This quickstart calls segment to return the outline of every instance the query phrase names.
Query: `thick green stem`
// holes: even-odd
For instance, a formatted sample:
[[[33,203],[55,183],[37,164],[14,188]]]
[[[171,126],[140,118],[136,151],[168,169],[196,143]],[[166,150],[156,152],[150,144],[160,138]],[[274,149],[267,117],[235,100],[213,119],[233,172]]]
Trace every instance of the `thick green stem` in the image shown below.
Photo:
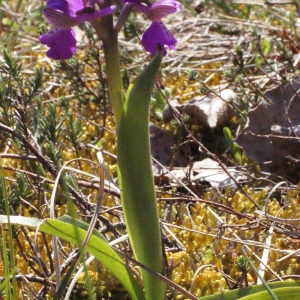
[[[99,36],[103,42],[103,47],[106,66],[106,70],[108,79],[108,84],[110,99],[114,114],[116,123],[116,131],[118,132],[120,122],[123,110],[124,100],[124,93],[122,79],[120,70],[120,66],[118,48],[118,37],[117,33],[113,28],[113,22],[112,15],[110,15],[98,20],[93,21],[92,24]]]
[[[110,95],[111,103],[113,108],[116,124],[116,131],[118,132],[120,122],[123,110],[124,100],[124,93],[121,75],[120,70],[118,50],[118,44],[117,37],[113,36],[111,41],[107,42],[103,41],[103,46],[106,64],[106,68],[108,80],[108,84]]]

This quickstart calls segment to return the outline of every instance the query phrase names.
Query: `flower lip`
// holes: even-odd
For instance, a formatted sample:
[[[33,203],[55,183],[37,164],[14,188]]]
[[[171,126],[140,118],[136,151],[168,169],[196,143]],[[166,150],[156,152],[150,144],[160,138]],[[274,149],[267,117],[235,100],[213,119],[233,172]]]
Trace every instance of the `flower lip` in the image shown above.
[[[47,56],[50,58],[57,60],[66,59],[71,57],[76,51],[76,43],[75,34],[73,30],[71,29],[55,29],[43,35],[39,37],[39,39],[41,43],[46,45],[50,48],[47,52]]]
[[[177,42],[177,40],[161,21],[153,21],[151,25],[146,31],[143,35],[142,39],[142,43],[145,49],[152,54],[155,55],[157,51],[157,44],[158,44],[162,47],[163,55],[166,55],[167,52],[164,46],[165,45],[167,45],[169,49],[173,50],[175,49],[175,45]]]

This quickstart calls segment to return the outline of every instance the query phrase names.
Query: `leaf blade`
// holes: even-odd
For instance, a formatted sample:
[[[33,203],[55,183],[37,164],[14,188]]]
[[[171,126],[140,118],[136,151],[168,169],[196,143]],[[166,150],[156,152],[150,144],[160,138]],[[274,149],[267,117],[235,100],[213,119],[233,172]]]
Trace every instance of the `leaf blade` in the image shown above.
[[[116,252],[112,248],[101,234],[94,231],[86,248],[86,250],[94,256],[110,270],[123,285],[129,293],[132,299],[137,300],[141,300],[145,299],[144,294],[139,284],[135,279],[130,271]],[[75,233],[75,229],[71,223],[71,218],[66,216],[62,217],[60,220],[56,219],[46,219],[42,220],[40,219],[17,216],[10,216],[10,223],[13,225],[26,226],[36,228],[39,226],[39,231],[54,235],[67,241],[77,245],[78,241]],[[88,224],[77,220],[76,226],[78,226],[77,230],[78,230],[81,242],[82,242],[86,234],[86,229],[88,228]],[[6,216],[0,214],[0,223],[6,224],[8,220]]]

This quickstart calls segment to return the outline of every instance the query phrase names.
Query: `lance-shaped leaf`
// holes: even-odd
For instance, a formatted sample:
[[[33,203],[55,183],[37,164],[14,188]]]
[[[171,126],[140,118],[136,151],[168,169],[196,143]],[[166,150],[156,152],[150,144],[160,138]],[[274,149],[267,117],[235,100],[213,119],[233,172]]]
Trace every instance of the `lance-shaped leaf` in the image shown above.
[[[144,294],[140,286],[130,271],[116,252],[111,247],[103,236],[98,231],[94,230],[92,235],[85,249],[110,270],[123,285],[131,296],[131,298],[136,300],[145,299]],[[75,233],[75,229],[71,217],[65,216],[59,219],[49,219],[41,220],[34,218],[29,218],[17,216],[10,216],[10,223],[13,225],[26,226],[36,228],[39,226],[39,231],[54,235],[67,241],[77,245],[78,243],[77,237]],[[84,240],[88,226],[89,225],[77,219],[76,224],[81,243]],[[0,215],[0,223],[7,223],[7,216]]]
[[[273,290],[274,293],[277,298],[281,300],[285,300],[298,299],[299,295],[300,289],[299,287],[286,287],[284,288],[277,288]],[[267,291],[263,291],[258,293],[240,298],[239,300],[253,300],[254,298],[257,300],[271,300],[273,299]]]
[[[122,189],[121,197],[126,224],[135,257],[138,261],[154,271],[163,273],[162,248],[159,219],[158,214],[155,189],[153,178],[151,162],[149,127],[149,108],[151,95],[160,66],[162,57],[160,50],[157,55],[141,74],[137,77],[133,86],[129,91],[117,135],[117,152],[120,184]],[[160,280],[145,270],[141,270],[144,282],[146,299],[154,299],[159,300],[164,299],[165,289],[165,284]]]
[[[248,300],[252,299],[259,300],[272,299],[266,289],[264,285],[256,285],[254,286],[250,286],[245,288],[241,288],[224,292],[217,294],[209,296],[201,297],[200,300],[235,300],[239,299]],[[268,286],[274,291],[276,295],[279,290],[285,288],[294,289],[295,293],[299,293],[300,285],[299,281],[288,280],[290,281],[268,283]],[[296,298],[290,297],[290,291],[293,295],[294,292],[289,290],[289,293],[285,294],[289,297],[284,296],[279,298],[281,300],[285,300],[298,299]]]

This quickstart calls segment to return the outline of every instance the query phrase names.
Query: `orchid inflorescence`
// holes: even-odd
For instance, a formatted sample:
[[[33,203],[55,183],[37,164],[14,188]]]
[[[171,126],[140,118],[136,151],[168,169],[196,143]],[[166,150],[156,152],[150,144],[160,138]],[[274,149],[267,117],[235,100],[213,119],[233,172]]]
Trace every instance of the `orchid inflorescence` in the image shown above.
[[[69,59],[76,51],[76,37],[73,27],[87,21],[91,21],[104,17],[113,13],[115,9],[115,6],[107,4],[105,0],[96,0],[87,2],[83,0],[48,0],[46,7],[43,12],[50,24],[54,26],[53,30],[40,36],[41,43],[46,45],[50,48],[47,53],[47,57],[58,60]],[[175,13],[181,9],[181,5],[178,1],[172,0],[162,0],[153,4],[146,0],[122,0],[125,4],[123,10],[135,7],[145,15],[152,22],[150,26],[143,35],[142,39],[142,43],[146,51],[150,52],[151,54],[155,55],[157,50],[157,44],[159,44],[163,50],[163,55],[166,55],[167,51],[164,47],[165,45],[173,50],[177,41],[173,35],[160,20],[168,15]],[[124,15],[121,11],[120,18]]]

